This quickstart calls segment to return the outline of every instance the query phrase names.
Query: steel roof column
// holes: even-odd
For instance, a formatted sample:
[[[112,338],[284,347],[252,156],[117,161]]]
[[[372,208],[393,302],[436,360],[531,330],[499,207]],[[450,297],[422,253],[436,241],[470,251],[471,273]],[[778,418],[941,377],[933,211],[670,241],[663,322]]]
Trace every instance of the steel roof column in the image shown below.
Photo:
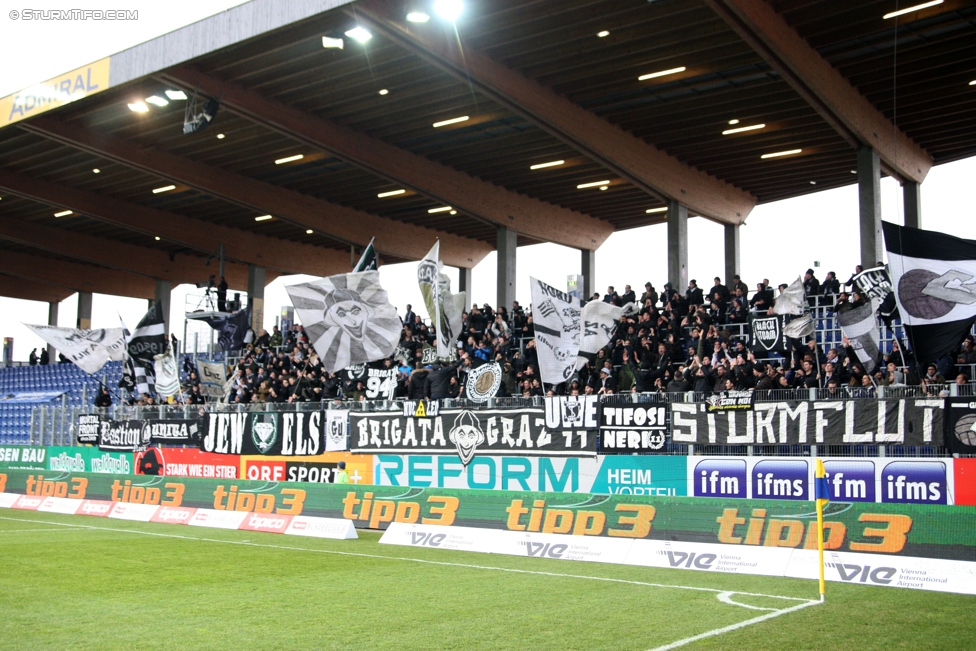
[[[93,296],[91,292],[78,292],[78,302],[76,327],[80,329],[91,329],[92,300]]]
[[[58,325],[59,302],[49,302],[48,319],[47,325],[57,327]],[[56,351],[54,347],[48,344],[47,348],[51,364],[56,363],[55,358]]]
[[[264,268],[253,265],[248,265],[248,285],[247,289],[249,305],[252,309],[251,318],[251,327],[254,332],[255,339],[260,335],[263,328],[264,297],[264,293],[266,282],[266,273]]]
[[[919,229],[922,228],[921,207],[920,183],[908,181],[903,184],[904,224],[906,226]]]
[[[741,259],[740,236],[739,225],[726,224],[724,227],[725,241],[725,276],[723,279],[725,285],[731,288],[731,281],[732,277],[741,273],[740,265]]]
[[[879,154],[869,147],[863,147],[858,151],[857,165],[860,223],[860,258],[863,269],[873,267],[883,258],[883,243],[881,231],[880,161]]]
[[[667,218],[668,248],[668,280],[671,284],[673,289],[679,293],[683,292],[688,285],[688,234],[687,228],[688,212],[687,207],[674,200],[670,200],[668,204]]]
[[[596,271],[595,250],[581,249],[581,274],[583,277],[583,300],[588,301],[595,291],[595,279]]]
[[[465,310],[470,311],[472,304],[471,294],[472,290],[472,268],[458,267],[459,273],[459,281],[458,292],[465,292]]]
[[[496,308],[503,306],[511,310],[512,303],[516,300],[516,264],[517,232],[500,225],[497,231],[497,303]]]

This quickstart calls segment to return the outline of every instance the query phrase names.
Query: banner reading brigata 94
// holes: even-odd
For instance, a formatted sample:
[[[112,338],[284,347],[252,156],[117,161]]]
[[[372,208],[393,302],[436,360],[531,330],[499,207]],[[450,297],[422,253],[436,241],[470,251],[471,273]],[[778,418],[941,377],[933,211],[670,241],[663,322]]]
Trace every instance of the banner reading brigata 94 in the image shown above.
[[[327,371],[333,373],[349,366],[380,360],[392,355],[399,341],[401,322],[385,291],[380,285],[378,271],[331,276],[316,281],[285,287],[312,344]]]

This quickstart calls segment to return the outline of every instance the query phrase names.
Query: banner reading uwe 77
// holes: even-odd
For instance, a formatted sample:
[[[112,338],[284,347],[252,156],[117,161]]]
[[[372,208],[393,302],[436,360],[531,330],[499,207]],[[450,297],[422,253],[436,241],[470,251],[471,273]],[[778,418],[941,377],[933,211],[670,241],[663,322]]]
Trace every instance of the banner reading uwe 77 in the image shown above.
[[[457,454],[465,466],[478,453],[489,453],[493,455],[543,456],[587,456],[596,454],[596,437],[594,432],[579,431],[551,432],[545,427],[545,411],[540,408],[499,410],[443,410],[435,417],[426,419],[405,417],[399,412],[381,413],[350,413],[350,446],[353,453]]]

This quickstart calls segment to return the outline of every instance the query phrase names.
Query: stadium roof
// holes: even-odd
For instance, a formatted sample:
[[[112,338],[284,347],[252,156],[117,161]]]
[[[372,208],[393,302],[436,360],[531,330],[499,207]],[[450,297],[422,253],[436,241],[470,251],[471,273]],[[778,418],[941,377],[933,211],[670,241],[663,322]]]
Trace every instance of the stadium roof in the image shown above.
[[[254,0],[0,101],[0,293],[47,300],[69,289],[136,296],[151,295],[151,278],[197,283],[208,277],[202,259],[224,244],[231,286],[245,287],[248,263],[279,273],[331,274],[348,271],[353,257],[374,235],[383,263],[420,259],[439,236],[444,263],[471,268],[494,249],[499,225],[517,231],[519,245],[546,241],[594,250],[614,231],[662,222],[668,200],[679,200],[693,213],[725,224],[742,224],[754,205],[854,183],[857,149],[869,145],[879,153],[885,172],[903,181],[921,182],[932,165],[976,155],[976,7],[971,1],[952,0],[890,18],[895,1],[785,0],[468,0],[455,26],[434,14],[431,0],[307,0],[287,3]],[[210,127],[184,136],[184,112],[190,100],[171,99],[166,91],[198,95],[195,114],[213,97],[221,106]],[[358,25],[372,36],[364,44],[346,34]],[[428,22],[409,22],[410,11],[428,14]]]

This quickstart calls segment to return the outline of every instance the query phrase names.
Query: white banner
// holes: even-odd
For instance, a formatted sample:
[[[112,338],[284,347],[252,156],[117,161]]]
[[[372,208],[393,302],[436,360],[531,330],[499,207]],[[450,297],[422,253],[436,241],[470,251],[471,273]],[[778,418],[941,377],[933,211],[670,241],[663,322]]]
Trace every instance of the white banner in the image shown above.
[[[223,387],[227,380],[225,368],[222,362],[207,362],[197,360],[197,367],[198,377],[201,388],[201,394],[209,398],[220,399],[223,397],[224,393]]]
[[[452,550],[492,553],[497,549],[496,540],[505,533],[499,530],[463,527],[412,524],[392,522],[386,530],[380,540],[380,544],[387,544],[416,547],[425,547]]]
[[[155,514],[159,507],[158,505],[118,502],[109,514],[108,518],[145,522],[149,522]]]
[[[624,539],[595,536],[550,534],[509,531],[501,531],[492,553],[549,559],[624,564],[633,543],[633,539]],[[547,521],[544,526],[553,530],[569,532],[573,519],[572,511],[550,510],[549,514],[556,513],[555,517],[547,516]]]
[[[462,327],[462,318],[465,300],[465,291],[453,296],[450,290],[450,279],[441,271],[442,267],[439,257],[439,241],[437,241],[428,253],[420,262],[417,270],[418,284],[432,324],[436,331],[436,349],[438,358],[449,358],[453,353],[453,348]]]
[[[756,547],[642,539],[635,541],[626,559],[626,564],[652,567],[748,574],[771,576],[784,576],[794,549],[787,548]]]
[[[537,279],[530,277],[532,301],[532,313],[536,345],[542,382],[554,385],[568,381],[575,371],[581,338],[581,309],[579,299],[555,288]]]
[[[349,410],[332,410],[330,409],[326,411],[326,440],[325,451],[329,452],[344,451],[348,450]]]
[[[87,373],[95,374],[109,361],[122,361],[126,348],[122,328],[86,330],[51,326],[23,324]]]
[[[347,519],[328,518],[298,515],[293,517],[284,533],[290,535],[335,539],[359,539],[352,521]]]
[[[158,393],[165,397],[169,397],[179,394],[181,389],[177,364],[171,349],[164,355],[156,356],[154,363],[155,377],[155,388]]]
[[[621,307],[600,301],[590,301],[581,309],[582,335],[576,366],[577,370],[583,366],[587,360],[595,360],[597,352],[608,344],[612,336],[617,321],[623,316],[635,313],[637,309],[635,304],[631,303]]]

